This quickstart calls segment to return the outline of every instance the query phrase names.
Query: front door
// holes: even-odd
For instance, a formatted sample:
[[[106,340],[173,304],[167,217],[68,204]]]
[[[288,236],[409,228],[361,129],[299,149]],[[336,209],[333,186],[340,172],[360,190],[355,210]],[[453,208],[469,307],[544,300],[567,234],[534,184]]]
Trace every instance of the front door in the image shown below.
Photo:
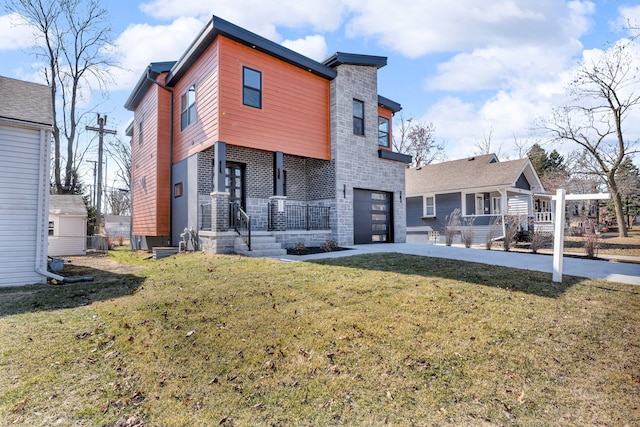
[[[391,203],[392,193],[377,191],[354,189],[354,244],[378,243],[391,242],[392,216]]]
[[[228,162],[225,169],[225,191],[229,193],[230,197],[230,202],[239,206],[244,210],[246,210],[245,201],[244,165]]]

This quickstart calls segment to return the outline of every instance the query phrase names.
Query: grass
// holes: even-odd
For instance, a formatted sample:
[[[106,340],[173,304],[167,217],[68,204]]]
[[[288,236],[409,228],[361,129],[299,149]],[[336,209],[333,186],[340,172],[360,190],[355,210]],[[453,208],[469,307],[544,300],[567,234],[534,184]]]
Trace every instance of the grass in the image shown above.
[[[566,277],[562,284],[553,283],[547,274],[448,260],[392,254],[356,256],[308,263],[283,263],[272,260],[194,253],[146,263],[146,269],[85,283],[0,289],[0,301],[12,301],[0,306],[0,424],[59,425],[375,425],[637,425],[640,421],[640,290],[634,286]],[[142,264],[139,254],[116,250],[114,257]],[[87,274],[76,266],[78,276]]]

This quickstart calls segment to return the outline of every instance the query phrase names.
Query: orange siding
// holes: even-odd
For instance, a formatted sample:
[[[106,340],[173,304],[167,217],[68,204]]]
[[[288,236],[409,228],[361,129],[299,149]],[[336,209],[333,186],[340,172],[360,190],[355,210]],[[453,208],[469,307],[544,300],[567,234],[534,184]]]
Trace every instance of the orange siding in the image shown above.
[[[169,95],[153,84],[134,112],[134,131],[132,141],[132,177],[133,205],[132,230],[134,235],[156,236],[169,235],[169,190],[170,168],[168,152],[169,146]],[[139,144],[139,124],[142,119],[143,126],[143,144]],[[144,178],[144,187],[139,183]]]
[[[243,45],[219,37],[220,67],[220,139],[230,144],[272,151],[281,151],[285,153],[328,160],[330,159],[329,90],[329,81]],[[262,72],[262,109],[242,105],[242,79],[243,65]]]
[[[203,54],[174,87],[174,139],[173,162],[176,163],[211,146],[220,139],[218,135],[218,48],[219,37],[211,44]],[[184,131],[181,131],[181,96],[194,82],[196,86],[196,122],[187,127]]]
[[[380,149],[383,149],[392,150],[393,143],[392,130],[392,123],[393,115],[392,111],[387,109],[387,108],[380,106],[378,106],[378,116],[384,117],[388,119],[389,121],[389,136],[390,140],[389,147],[385,147],[379,146]]]

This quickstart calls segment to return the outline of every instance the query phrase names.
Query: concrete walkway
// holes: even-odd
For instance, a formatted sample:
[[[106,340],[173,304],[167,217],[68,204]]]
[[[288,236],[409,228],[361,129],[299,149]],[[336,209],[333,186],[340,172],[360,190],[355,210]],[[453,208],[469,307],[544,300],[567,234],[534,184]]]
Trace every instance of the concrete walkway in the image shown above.
[[[349,256],[373,253],[390,252],[459,260],[544,272],[552,274],[553,262],[553,257],[550,255],[477,249],[452,246],[415,243],[392,243],[390,244],[377,244],[348,246],[348,250],[301,256],[288,255],[273,257],[285,261],[301,261]],[[629,284],[640,285],[640,264],[618,262],[602,260],[591,260],[565,256],[563,262],[563,276],[575,276]]]

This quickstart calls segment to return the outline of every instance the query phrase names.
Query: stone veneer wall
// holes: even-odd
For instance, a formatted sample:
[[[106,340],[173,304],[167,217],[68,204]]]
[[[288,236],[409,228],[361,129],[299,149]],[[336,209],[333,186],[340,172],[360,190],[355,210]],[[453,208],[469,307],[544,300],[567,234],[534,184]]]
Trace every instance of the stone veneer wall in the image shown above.
[[[394,242],[404,242],[406,238],[405,179],[405,163],[378,158],[378,114],[377,67],[345,64],[336,67],[338,75],[331,83],[331,131],[332,153],[336,170],[337,232],[336,239],[339,245],[350,245],[354,243],[353,188],[386,191],[393,194]],[[364,122],[365,128],[365,136],[353,135],[353,98],[364,102],[365,112]],[[343,192],[346,185],[346,198]]]

